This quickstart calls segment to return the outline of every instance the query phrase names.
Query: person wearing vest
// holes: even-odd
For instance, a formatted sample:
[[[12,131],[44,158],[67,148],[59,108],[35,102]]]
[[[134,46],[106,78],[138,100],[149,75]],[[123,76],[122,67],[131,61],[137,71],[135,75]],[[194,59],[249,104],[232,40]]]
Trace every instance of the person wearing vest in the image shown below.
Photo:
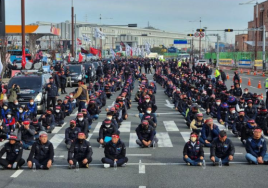
[[[84,85],[83,81],[79,80],[78,83],[78,87],[79,85],[78,89],[73,98],[78,99],[79,99],[79,103],[78,112],[81,112],[81,109],[86,108],[85,106],[86,102],[89,102],[89,97],[87,87],[88,86]]]
[[[97,138],[97,142],[98,142],[103,145],[104,145],[111,140],[111,137],[113,133],[118,131],[115,126],[116,125],[113,125],[110,119],[105,119],[102,123],[102,124],[99,130],[99,137]]]
[[[49,141],[48,140],[48,136],[46,132],[42,131],[43,132],[40,132],[39,140],[33,144],[29,156],[27,160],[27,164],[30,169],[32,169],[33,165],[34,163],[37,169],[49,169],[52,165],[54,158],[54,149],[53,144]]]
[[[191,122],[190,124],[190,128],[191,128],[193,132],[197,133],[199,136],[199,132],[200,133],[204,123],[203,114],[204,113],[197,113],[195,117]]]
[[[247,153],[245,157],[247,161],[251,164],[251,163],[258,164],[268,164],[268,157],[267,148],[266,141],[262,136],[262,129],[258,127],[256,127],[253,132],[253,136],[248,138],[246,142],[246,151]]]
[[[215,74],[216,82],[218,82],[220,78],[221,74],[219,70],[219,69],[218,67],[215,71]]]
[[[185,144],[183,151],[183,160],[185,161],[187,165],[196,166],[200,166],[202,165],[202,161],[204,158],[204,153],[202,144],[198,141],[198,134],[194,132],[192,132],[190,136],[190,140]]]
[[[84,132],[80,132],[79,134],[78,132],[78,137],[73,143],[72,141],[71,147],[68,152],[68,158],[69,168],[72,169],[72,167],[76,165],[77,161],[79,165],[79,167],[87,168],[89,167],[89,163],[91,163],[92,159],[92,155],[93,153],[92,148],[90,144],[86,139]]]
[[[229,162],[233,160],[234,152],[235,154],[235,149],[233,144],[231,140],[227,138],[227,133],[223,130],[219,132],[219,137],[214,139],[211,146],[210,151],[210,158],[213,163],[213,166],[215,166],[217,161],[218,163],[220,158],[222,160],[222,164],[225,165],[229,166]]]
[[[8,169],[19,169],[25,162],[25,161],[22,157],[23,151],[22,146],[18,140],[16,135],[10,135],[9,140],[9,142],[4,145],[0,152],[0,164],[3,168]],[[3,159],[2,157],[6,152],[6,159]]]
[[[268,77],[265,82],[266,94],[266,107],[268,110]]]

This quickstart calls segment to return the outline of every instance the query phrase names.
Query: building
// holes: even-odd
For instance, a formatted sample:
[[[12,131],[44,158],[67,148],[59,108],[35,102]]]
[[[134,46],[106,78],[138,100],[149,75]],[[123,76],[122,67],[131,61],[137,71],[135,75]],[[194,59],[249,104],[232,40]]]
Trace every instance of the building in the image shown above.
[[[235,51],[243,52],[248,51],[248,44],[245,42],[248,41],[248,34],[239,34],[235,36]]]

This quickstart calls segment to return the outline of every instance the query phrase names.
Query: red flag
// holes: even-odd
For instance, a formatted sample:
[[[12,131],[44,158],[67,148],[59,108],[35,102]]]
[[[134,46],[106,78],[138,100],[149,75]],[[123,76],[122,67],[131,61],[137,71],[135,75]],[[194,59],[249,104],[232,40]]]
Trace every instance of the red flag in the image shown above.
[[[132,57],[133,53],[132,48],[131,49],[130,54]]]
[[[25,48],[23,45],[22,52],[22,60],[21,65],[23,69],[25,69],[26,61]]]
[[[81,53],[80,51],[79,56],[79,61],[78,59],[79,64],[81,61],[82,63],[83,57]]]
[[[97,55],[99,52],[100,51],[94,48],[90,47],[90,53],[94,55]]]
[[[68,62],[69,64],[71,60],[70,59],[70,52],[68,58]]]
[[[100,59],[102,57],[101,50],[97,50],[99,51],[98,57],[99,56]]]

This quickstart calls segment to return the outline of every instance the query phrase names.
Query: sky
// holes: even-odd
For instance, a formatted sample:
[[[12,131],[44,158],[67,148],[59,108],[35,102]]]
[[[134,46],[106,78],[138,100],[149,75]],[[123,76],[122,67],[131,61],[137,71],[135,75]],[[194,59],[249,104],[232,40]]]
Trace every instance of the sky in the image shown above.
[[[96,23],[100,24],[100,13],[102,16],[102,24],[115,25],[124,25],[130,23],[137,23],[139,28],[147,27],[149,21],[151,27],[152,26],[161,30],[186,34],[190,33],[200,27],[200,16],[201,18],[201,27],[206,27],[211,30],[236,29],[247,29],[247,23],[253,19],[253,10],[254,4],[240,5],[238,3],[245,3],[251,0],[74,0],[75,13],[77,16],[77,21]],[[71,10],[72,0],[25,0],[26,12],[26,24],[34,23],[37,21],[44,21],[57,23],[66,21],[71,19]],[[6,24],[10,25],[21,24],[21,10],[20,5],[21,0],[5,0],[6,4]],[[234,43],[235,34],[239,32],[234,32],[232,33],[227,33],[227,42]],[[222,37],[223,41],[223,32],[218,32]],[[212,36],[210,41],[215,41]],[[240,31],[239,34],[244,33]],[[265,1],[262,0],[258,3]]]

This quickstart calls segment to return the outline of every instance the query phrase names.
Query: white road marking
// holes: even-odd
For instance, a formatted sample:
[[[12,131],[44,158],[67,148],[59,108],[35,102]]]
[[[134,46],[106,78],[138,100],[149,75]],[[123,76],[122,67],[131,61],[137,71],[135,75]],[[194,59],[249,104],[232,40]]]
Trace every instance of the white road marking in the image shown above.
[[[0,147],[9,141],[7,140],[0,142]]]
[[[89,141],[93,134],[94,133],[92,133],[88,134],[87,142],[88,141]]]
[[[53,145],[54,149],[54,151],[65,138],[65,134],[55,134],[50,140],[50,141]]]
[[[64,155],[59,155],[61,156],[53,156],[56,158],[64,158]]]
[[[146,188],[146,186],[139,186],[139,188]]]
[[[126,154],[126,156],[133,156],[144,157],[148,157],[153,155],[151,154]]]
[[[130,133],[129,146],[129,148],[137,148],[140,146],[138,145],[137,145],[136,141],[138,138],[136,134],[137,133]]]
[[[243,155],[243,153],[235,153],[235,155]],[[203,153],[206,155],[210,155],[210,153]]]
[[[51,132],[55,134],[59,132],[63,127],[64,126],[67,124],[65,123],[60,127],[58,126],[54,128],[55,129]]]
[[[76,112],[71,114],[70,116],[77,116],[78,112],[77,110]]]
[[[130,132],[131,126],[131,122],[122,122],[122,123],[119,129],[120,132]]]
[[[169,107],[167,108],[172,108],[173,110],[174,104],[171,104],[169,100],[166,100],[166,102],[165,106]]]
[[[94,133],[99,133],[99,130],[102,124],[102,122],[98,122],[93,132]]]
[[[174,121],[163,121],[165,127],[167,131],[174,132],[179,131],[178,127],[177,126]]]
[[[213,120],[213,123],[218,126],[219,129],[222,130],[226,130],[226,128],[223,124],[222,126],[220,123],[219,124],[217,120]]]
[[[15,170],[17,171],[10,176],[13,178],[15,178],[19,176],[23,171],[24,170]]]
[[[180,132],[185,142],[188,142],[190,137],[191,132]]]
[[[141,164],[140,166],[139,164],[139,174],[145,174],[145,165]]]
[[[157,142],[158,147],[173,147],[173,145],[170,138],[168,133],[166,132],[157,132],[156,136],[158,139],[158,144]]]
[[[114,100],[111,106],[108,106],[108,108],[110,108],[114,106],[115,102]]]

